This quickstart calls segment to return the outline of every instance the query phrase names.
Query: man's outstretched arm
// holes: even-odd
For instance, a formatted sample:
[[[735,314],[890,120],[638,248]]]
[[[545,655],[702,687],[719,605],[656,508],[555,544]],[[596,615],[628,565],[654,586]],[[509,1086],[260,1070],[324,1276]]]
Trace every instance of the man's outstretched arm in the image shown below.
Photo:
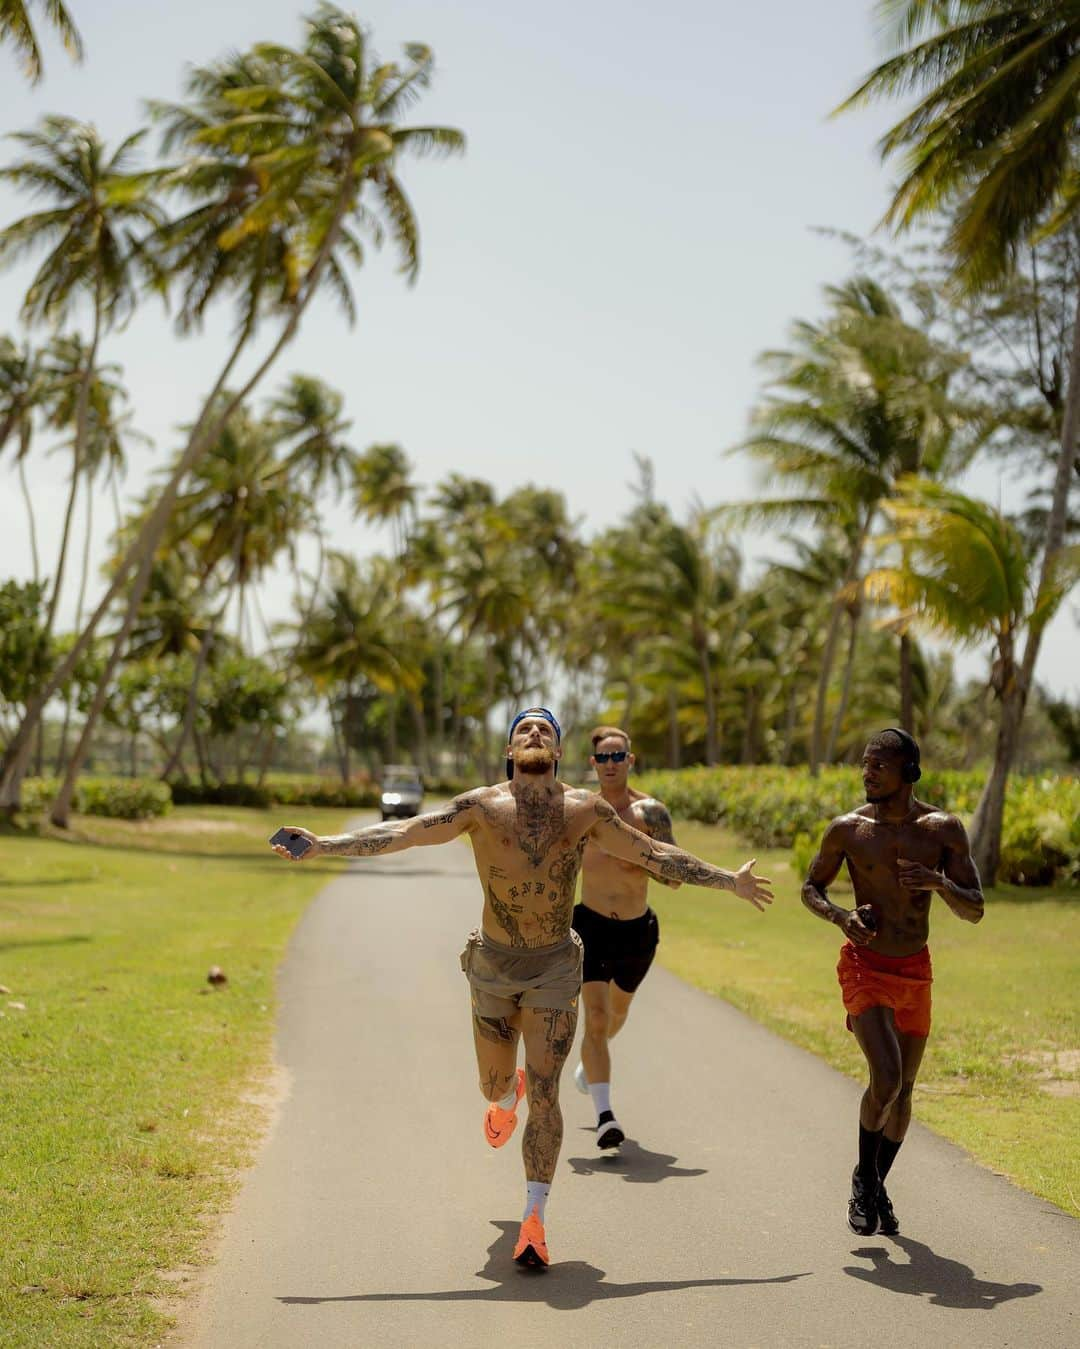
[[[771,882],[766,878],[755,876],[752,871],[754,858],[734,872],[712,865],[676,846],[657,841],[626,824],[606,802],[598,800],[596,804],[597,820],[587,834],[604,852],[641,867],[659,879],[731,891],[760,909],[772,902]]]
[[[645,822],[647,834],[655,841],[678,846],[674,837],[672,819],[666,807],[655,799],[649,799],[641,804],[641,813]],[[661,884],[671,889],[678,889],[683,881],[654,876]]]
[[[289,860],[306,861],[319,856],[369,856],[403,851],[411,847],[441,844],[470,831],[475,821],[477,802],[475,796],[467,795],[455,799],[446,811],[423,814],[409,819],[369,826],[351,833],[329,836],[319,836],[297,826],[284,826],[290,831],[309,841],[313,845],[299,857],[294,857],[282,845],[274,845],[273,851]]]

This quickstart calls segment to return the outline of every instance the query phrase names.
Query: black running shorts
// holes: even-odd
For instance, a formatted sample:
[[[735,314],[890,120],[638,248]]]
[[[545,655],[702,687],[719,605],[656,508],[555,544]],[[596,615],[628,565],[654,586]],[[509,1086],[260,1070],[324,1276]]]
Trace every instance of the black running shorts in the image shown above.
[[[652,963],[659,941],[659,926],[657,916],[650,908],[639,918],[627,920],[609,918],[579,903],[575,908],[572,925],[584,944],[583,982],[598,981],[612,981],[625,992],[634,993],[644,979]]]

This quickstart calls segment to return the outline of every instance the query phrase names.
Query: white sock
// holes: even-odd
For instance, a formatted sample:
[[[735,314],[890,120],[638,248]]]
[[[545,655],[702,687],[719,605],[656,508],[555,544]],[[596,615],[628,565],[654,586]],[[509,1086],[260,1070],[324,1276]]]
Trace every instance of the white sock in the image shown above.
[[[550,1192],[550,1183],[535,1181],[527,1181],[527,1194],[525,1211],[522,1221],[526,1220],[535,1207],[538,1211],[539,1221],[543,1224],[545,1220],[545,1212],[547,1199]]]
[[[517,1077],[515,1074],[509,1091],[507,1095],[496,1102],[502,1109],[507,1110],[513,1109],[517,1101]]]
[[[588,1087],[596,1112],[598,1116],[605,1112],[611,1110],[610,1097],[610,1083],[595,1083],[589,1082]]]

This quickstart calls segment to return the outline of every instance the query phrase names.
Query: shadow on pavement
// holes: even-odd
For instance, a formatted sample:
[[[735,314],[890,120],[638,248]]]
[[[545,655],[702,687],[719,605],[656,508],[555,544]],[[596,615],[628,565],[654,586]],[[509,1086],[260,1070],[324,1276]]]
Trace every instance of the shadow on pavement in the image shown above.
[[[647,1281],[623,1284],[605,1283],[605,1272],[582,1261],[558,1262],[546,1270],[526,1270],[514,1264],[511,1258],[519,1224],[492,1220],[500,1234],[489,1249],[487,1265],[476,1276],[494,1283],[494,1288],[405,1293],[368,1293],[319,1297],[284,1296],[277,1301],[290,1305],[317,1305],[325,1303],[448,1302],[512,1302],[544,1304],[555,1310],[577,1311],[597,1301],[637,1297],[653,1293],[680,1291],[686,1289],[788,1283],[808,1276],[809,1272],[757,1279],[727,1278]]]
[[[619,1176],[628,1183],[655,1183],[671,1178],[691,1178],[708,1174],[704,1168],[683,1168],[673,1165],[678,1160],[675,1156],[647,1150],[634,1140],[626,1139],[616,1156],[596,1153],[588,1157],[571,1157],[566,1160],[577,1176],[612,1175]],[[590,1128],[587,1132],[591,1134],[596,1132]]]
[[[851,1252],[855,1257],[872,1261],[872,1268],[845,1267],[843,1272],[855,1278],[896,1292],[928,1298],[930,1304],[954,1308],[991,1310],[1000,1304],[1018,1298],[1030,1297],[1043,1291],[1041,1285],[1029,1283],[1001,1284],[977,1278],[971,1268],[958,1261],[938,1255],[927,1246],[904,1236],[891,1238],[908,1256],[909,1264],[894,1262],[885,1247],[862,1247]]]

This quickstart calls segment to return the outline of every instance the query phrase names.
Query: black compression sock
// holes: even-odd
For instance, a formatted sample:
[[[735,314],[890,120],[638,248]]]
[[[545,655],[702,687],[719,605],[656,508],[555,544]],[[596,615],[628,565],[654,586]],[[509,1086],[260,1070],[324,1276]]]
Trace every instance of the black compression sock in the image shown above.
[[[883,1182],[890,1170],[903,1140],[896,1141],[890,1139],[883,1135],[878,1148],[877,1159],[877,1170],[879,1179]]]
[[[883,1137],[882,1130],[870,1131],[860,1124],[859,1129],[859,1154],[858,1171],[864,1183],[872,1188],[876,1188],[878,1180],[878,1156]]]

